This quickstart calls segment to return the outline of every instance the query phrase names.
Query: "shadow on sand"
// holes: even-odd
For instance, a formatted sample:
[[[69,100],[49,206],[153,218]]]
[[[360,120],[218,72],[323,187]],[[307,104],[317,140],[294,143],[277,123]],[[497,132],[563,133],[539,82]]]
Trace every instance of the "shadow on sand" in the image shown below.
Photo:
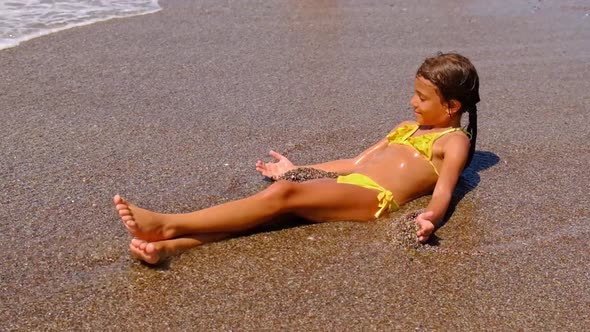
[[[458,182],[448,209],[443,220],[439,226],[440,228],[448,221],[455,211],[458,204],[465,196],[468,193],[474,189],[479,185],[481,179],[478,173],[489,168],[490,168],[498,163],[500,159],[496,154],[488,151],[476,151],[470,165],[463,172]]]

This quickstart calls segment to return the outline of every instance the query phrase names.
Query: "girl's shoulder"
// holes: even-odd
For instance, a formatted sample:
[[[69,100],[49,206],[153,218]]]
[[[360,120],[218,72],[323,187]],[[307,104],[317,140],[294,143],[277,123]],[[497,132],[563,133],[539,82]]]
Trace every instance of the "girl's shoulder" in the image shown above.
[[[454,142],[460,142],[470,144],[470,137],[468,132],[461,128],[457,129],[444,135],[443,137],[447,136],[446,137]]]
[[[462,155],[468,153],[470,146],[471,142],[469,136],[462,130],[457,130],[446,134],[439,138],[440,144],[443,152],[445,155],[448,151],[453,154],[458,154]]]

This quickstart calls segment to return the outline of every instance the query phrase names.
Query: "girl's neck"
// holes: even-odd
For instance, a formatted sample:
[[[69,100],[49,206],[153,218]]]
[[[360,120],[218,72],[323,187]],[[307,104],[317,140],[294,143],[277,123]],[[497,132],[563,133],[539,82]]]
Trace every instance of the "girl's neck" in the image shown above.
[[[419,128],[423,130],[437,129],[450,128],[457,128],[461,126],[461,121],[460,117],[454,117],[447,122],[435,125],[419,125]]]
[[[449,125],[451,127],[453,127],[458,128],[456,127],[461,127],[461,118],[460,116],[456,116],[452,118]]]

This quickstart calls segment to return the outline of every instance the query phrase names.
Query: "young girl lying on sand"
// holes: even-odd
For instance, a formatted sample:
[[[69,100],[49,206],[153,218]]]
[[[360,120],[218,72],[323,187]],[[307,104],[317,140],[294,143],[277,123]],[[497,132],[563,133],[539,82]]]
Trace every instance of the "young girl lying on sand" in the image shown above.
[[[387,213],[395,211],[402,205],[425,194],[432,193],[432,198],[425,211],[417,216],[417,241],[427,242],[445,214],[458,178],[473,156],[475,148],[477,128],[476,105],[479,101],[479,79],[473,64],[462,55],[450,53],[426,59],[417,72],[415,80],[415,93],[410,101],[416,120],[400,123],[384,138],[354,158],[331,161],[308,167],[339,174],[337,178],[321,178],[298,183],[280,180],[253,196],[185,214],[162,214],[139,208],[117,195],[113,198],[116,209],[129,233],[134,237],[130,244],[131,254],[148,263],[155,264],[169,256],[202,244],[223,239],[261,224],[281,214],[291,213],[316,222],[345,220],[350,221],[370,221]],[[270,155],[278,160],[273,163],[256,162],[256,170],[265,176],[275,179],[298,167],[283,156],[271,150]],[[461,127],[461,117],[466,111],[469,115],[469,124],[465,132]]]

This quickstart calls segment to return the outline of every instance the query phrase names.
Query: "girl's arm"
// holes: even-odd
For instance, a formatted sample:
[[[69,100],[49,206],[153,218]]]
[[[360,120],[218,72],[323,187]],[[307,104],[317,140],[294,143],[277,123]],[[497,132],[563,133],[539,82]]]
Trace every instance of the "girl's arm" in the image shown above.
[[[370,158],[374,154],[388,146],[388,142],[387,138],[384,138],[358,155],[354,158],[337,160],[301,167],[310,167],[330,172],[335,172],[341,175],[346,175],[351,173]],[[270,151],[270,155],[278,161],[271,163],[265,163],[259,160],[256,163],[256,170],[263,175],[275,179],[286,172],[293,169],[298,168],[294,164],[285,157],[274,151]],[[401,126],[415,122],[409,121],[405,121],[397,125],[392,131]]]
[[[426,212],[420,214],[416,219],[419,229],[417,234],[419,242],[426,242],[434,230],[436,226],[443,218],[449,206],[453,192],[466,163],[469,149],[469,139],[462,135],[454,135],[447,141],[443,149],[444,158],[439,177],[437,182],[430,202],[426,209]]]
[[[387,147],[388,141],[384,139],[378,142],[364,151],[354,158],[336,160],[318,164],[307,166],[304,167],[311,167],[329,172],[335,172],[341,175],[346,175],[352,173],[357,168],[369,159],[372,155],[381,150]]]
[[[384,138],[375,144],[364,151],[354,158],[350,159],[344,159],[308,166],[306,167],[311,167],[331,172],[335,172],[341,175],[346,175],[351,173],[361,165],[372,157],[376,153],[381,150],[385,149],[388,145],[388,139]],[[391,130],[393,131],[398,128],[405,125],[415,123],[411,121],[403,121]]]
[[[361,165],[375,153],[383,148],[387,147],[387,140],[383,139],[367,149],[354,158],[337,160],[301,167],[311,167],[330,172],[335,172],[344,175],[352,173],[354,169]],[[276,152],[271,150],[269,154],[278,161],[265,163],[260,160],[256,162],[256,170],[263,175],[274,179],[288,171],[298,167],[284,156]]]

